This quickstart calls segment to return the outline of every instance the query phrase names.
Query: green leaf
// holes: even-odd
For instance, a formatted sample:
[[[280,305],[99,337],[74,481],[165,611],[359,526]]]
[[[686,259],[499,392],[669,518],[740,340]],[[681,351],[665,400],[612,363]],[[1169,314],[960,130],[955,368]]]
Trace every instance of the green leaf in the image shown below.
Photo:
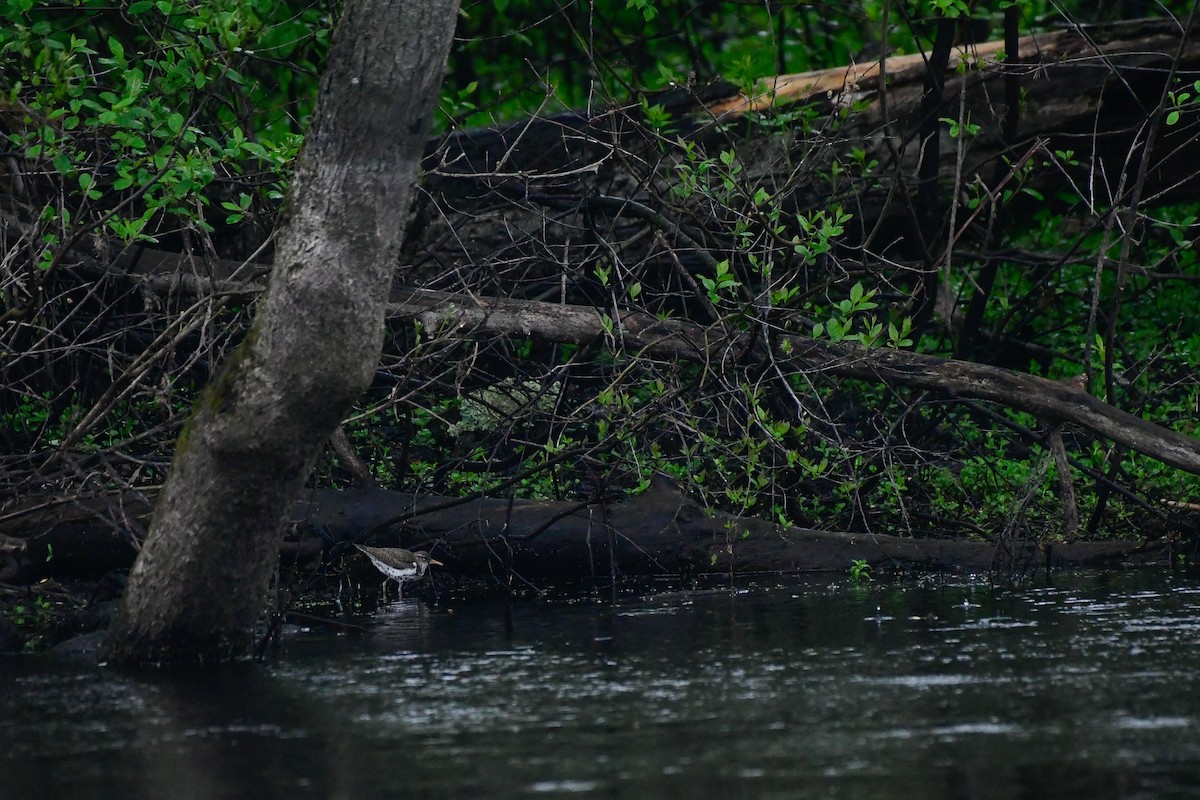
[[[140,95],[144,84],[144,77],[140,69],[132,69],[127,74],[126,94],[131,98]]]

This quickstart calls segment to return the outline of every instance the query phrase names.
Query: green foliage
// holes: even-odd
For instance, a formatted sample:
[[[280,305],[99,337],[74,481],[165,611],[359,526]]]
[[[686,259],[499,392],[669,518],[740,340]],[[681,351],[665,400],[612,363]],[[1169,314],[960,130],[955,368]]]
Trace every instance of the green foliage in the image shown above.
[[[949,129],[949,135],[953,138],[957,139],[963,136],[970,137],[978,136],[981,130],[981,125],[972,122],[968,113],[962,121],[949,117],[943,117],[939,120],[947,125]]]
[[[60,447],[77,425],[82,422],[90,409],[73,393],[57,396],[48,391],[40,395],[22,397],[14,411],[0,413],[0,424],[6,433],[23,447],[30,450]],[[128,447],[135,441],[139,431],[170,416],[181,413],[186,406],[186,398],[180,396],[172,407],[158,400],[142,399],[117,404],[81,437],[76,446],[80,452],[89,453]]]
[[[42,174],[63,200],[42,210],[42,267],[55,263],[57,246],[79,225],[100,226],[123,241],[149,240],[181,226],[211,231],[213,198],[230,195],[222,204],[234,223],[253,213],[251,197],[260,211],[276,204],[285,189],[286,171],[299,145],[302,122],[311,109],[315,88],[315,69],[325,50],[327,16],[314,8],[297,14],[266,0],[243,0],[194,4],[163,0],[118,6],[87,0],[68,10],[20,2],[0,10],[0,71],[8,88],[0,103],[8,120],[8,146]],[[279,69],[280,58],[292,59],[292,69]]]
[[[1177,125],[1184,115],[1200,108],[1200,79],[1192,83],[1191,90],[1173,90],[1168,93],[1168,112],[1165,120],[1167,125],[1172,126]]]
[[[853,559],[848,571],[852,583],[856,585],[872,580],[870,564],[866,560],[860,559]]]
[[[661,133],[667,133],[671,122],[671,118],[669,113],[662,105],[656,104],[651,105],[644,97],[641,102],[645,124],[655,131]]]
[[[46,595],[38,595],[29,602],[19,602],[9,606],[4,612],[12,623],[19,628],[26,637],[24,644],[25,650],[31,652],[44,648],[49,634],[58,621],[55,605]]]
[[[970,16],[972,3],[968,0],[929,0],[930,4],[935,11],[948,18],[954,18]]]
[[[740,286],[740,282],[730,271],[730,264],[727,258],[716,263],[714,276],[710,278],[706,276],[700,276],[700,281],[707,291],[710,302],[717,304],[722,301],[722,295],[735,291]]]
[[[825,335],[833,342],[856,341],[866,346],[874,345],[882,332],[882,325],[872,317],[867,317],[862,329],[854,333],[850,332],[855,328],[856,319],[864,312],[878,308],[878,304],[872,301],[875,294],[874,290],[865,290],[861,282],[857,282],[850,288],[849,297],[841,300],[834,305],[826,322],[817,322],[811,334],[817,339]],[[899,331],[893,323],[889,329],[889,333],[894,332],[899,337]],[[907,329],[911,329],[911,321],[905,320]]]
[[[833,252],[852,217],[839,206],[789,214],[784,209],[785,188],[747,182],[734,149],[721,149],[716,158],[704,157],[692,142],[679,142],[681,159],[675,164],[671,194],[681,202],[717,208],[733,216],[730,227],[741,269],[730,259],[714,260],[711,275],[698,275],[698,280],[713,307],[743,304],[750,293],[767,299],[768,307],[794,306],[804,282],[803,273]],[[811,331],[815,338],[825,337],[834,342],[855,341],[871,347],[883,340],[891,347],[911,347],[911,319],[899,318],[883,321],[868,313],[880,307],[874,302],[875,290],[866,289],[861,281],[853,283],[848,295],[823,308],[810,300],[807,311],[818,320]],[[861,152],[851,158],[863,176],[875,167]],[[779,264],[792,264],[788,271],[780,271]]]
[[[646,22],[650,22],[659,14],[656,6],[652,0],[626,0],[626,7],[630,9],[634,9],[641,12],[643,18]]]

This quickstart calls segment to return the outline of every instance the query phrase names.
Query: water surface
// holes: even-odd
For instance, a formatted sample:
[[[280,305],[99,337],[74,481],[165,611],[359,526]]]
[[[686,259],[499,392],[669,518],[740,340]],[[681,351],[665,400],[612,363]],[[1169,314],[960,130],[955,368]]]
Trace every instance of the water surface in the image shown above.
[[[609,798],[1200,798],[1200,585],[1155,573],[1064,578],[1051,585],[996,589],[978,585],[872,586],[866,590],[779,581],[722,591],[631,597],[616,602],[485,604],[433,607],[406,600],[376,611],[360,636],[296,630],[271,662],[220,670],[214,675],[135,675],[26,657],[0,662],[0,796],[42,798],[501,798],[598,797]]]

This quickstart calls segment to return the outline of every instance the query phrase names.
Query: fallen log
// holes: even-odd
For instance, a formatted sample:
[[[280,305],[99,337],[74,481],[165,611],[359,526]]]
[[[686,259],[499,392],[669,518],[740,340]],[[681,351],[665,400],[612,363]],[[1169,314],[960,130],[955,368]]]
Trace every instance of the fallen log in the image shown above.
[[[858,560],[881,572],[941,571],[962,574],[1105,566],[1166,561],[1170,548],[1169,542],[1091,542],[1064,544],[1019,540],[983,542],[902,538],[879,533],[849,533],[782,526],[756,519],[739,518],[706,509],[682,493],[672,480],[659,476],[645,493],[620,503],[593,504],[568,501],[529,501],[479,497],[448,505],[446,498],[374,489],[308,492],[298,507],[300,529],[317,530],[329,541],[353,539],[374,528],[380,542],[433,552],[451,574],[476,577],[487,576],[503,584],[556,582],[627,576],[662,577],[750,573],[843,573]]]
[[[6,544],[0,551],[0,583],[32,583],[44,577],[67,576],[81,578],[99,578],[112,571],[129,569],[137,553],[138,543],[145,534],[153,504],[142,492],[128,491],[120,494],[81,494],[69,497],[23,497],[0,509],[0,535]]]
[[[713,512],[683,494],[673,481],[658,476],[645,493],[621,502],[538,501],[480,497],[457,499],[372,488],[306,490],[295,506],[292,530],[281,554],[291,562],[327,557],[339,544],[371,537],[371,543],[429,550],[444,563],[448,574],[493,585],[556,584],[625,577],[678,577],[756,573],[843,573],[857,560],[882,573],[941,572],[964,575],[997,572],[1007,575],[1031,570],[1168,563],[1173,544],[1165,540],[1057,543],[1020,539],[989,541],[914,539],[875,533],[850,533],[791,527]],[[151,505],[145,496],[95,497],[31,505],[25,513],[10,508],[0,521],[0,535],[25,541],[21,552],[8,552],[9,563],[0,581],[33,583],[41,578],[94,579],[132,565],[140,535],[149,520]]]

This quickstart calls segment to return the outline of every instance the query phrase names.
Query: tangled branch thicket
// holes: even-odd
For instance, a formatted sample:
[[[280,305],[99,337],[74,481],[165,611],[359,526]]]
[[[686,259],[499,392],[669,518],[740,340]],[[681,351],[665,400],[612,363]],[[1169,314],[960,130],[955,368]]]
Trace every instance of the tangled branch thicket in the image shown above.
[[[944,391],[864,378],[788,358],[794,335],[841,347],[865,365],[879,348],[913,349],[1056,379],[1083,379],[1078,388],[1180,433],[1194,436],[1198,391],[1195,159],[1197,69],[1189,20],[1170,20],[1125,33],[1128,46],[1080,37],[1052,63],[1016,45],[1014,10],[1003,48],[929,34],[938,27],[910,17],[873,33],[901,50],[879,74],[784,102],[783,82],[706,83],[714,65],[697,54],[689,78],[652,92],[618,68],[585,109],[481,129],[448,128],[431,147],[374,387],[343,426],[350,446],[323,458],[312,481],[337,484],[352,480],[357,456],[380,485],[450,495],[490,492],[599,499],[643,487],[655,472],[670,473],[715,507],[787,522],[834,528],[973,535],[1161,532],[1184,524],[1177,510],[1196,500],[1196,479],[1061,420]],[[154,9],[51,36],[26,21],[3,34],[5,75],[38,73],[0,106],[9,148],[4,161],[1,291],[0,496],[18,498],[153,490],[161,482],[193,396],[247,329],[252,305],[268,279],[272,231],[308,101],[292,97],[320,67],[327,11],[316,6],[273,18],[266,5],[244,4],[242,29],[217,13],[189,22]],[[438,323],[443,317],[404,312],[403,297],[418,288],[449,293],[461,306],[499,297],[528,303],[501,327]],[[687,321],[711,344],[673,352],[630,332],[635,319]],[[459,56],[444,97],[450,119],[485,119]],[[682,2],[693,45],[714,18]],[[112,33],[133,19],[141,53]],[[929,81],[926,65],[940,54],[951,73]],[[547,324],[555,305],[591,313]],[[589,69],[606,69],[605,52],[591,52]]]

